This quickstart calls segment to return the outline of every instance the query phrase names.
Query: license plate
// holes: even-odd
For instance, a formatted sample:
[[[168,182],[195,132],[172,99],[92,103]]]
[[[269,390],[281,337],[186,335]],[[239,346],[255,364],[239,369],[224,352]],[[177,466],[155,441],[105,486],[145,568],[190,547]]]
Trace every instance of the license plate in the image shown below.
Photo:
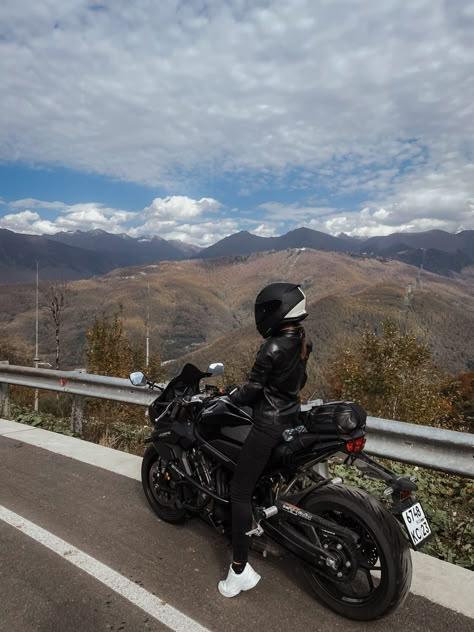
[[[420,503],[416,503],[411,506],[402,512],[402,516],[410,538],[413,544],[416,548],[420,547],[431,535],[431,530],[428,522],[426,518],[422,507]]]

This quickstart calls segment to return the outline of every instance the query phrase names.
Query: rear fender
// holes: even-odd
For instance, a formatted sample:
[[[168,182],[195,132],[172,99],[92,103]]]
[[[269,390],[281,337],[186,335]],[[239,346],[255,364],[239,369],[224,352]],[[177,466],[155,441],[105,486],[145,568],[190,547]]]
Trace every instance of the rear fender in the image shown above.
[[[329,484],[339,484],[343,481],[340,479],[333,479],[327,478],[308,486],[304,489],[296,492],[284,493],[278,498],[282,501],[286,501],[295,504],[301,504],[308,495],[321,488]]]

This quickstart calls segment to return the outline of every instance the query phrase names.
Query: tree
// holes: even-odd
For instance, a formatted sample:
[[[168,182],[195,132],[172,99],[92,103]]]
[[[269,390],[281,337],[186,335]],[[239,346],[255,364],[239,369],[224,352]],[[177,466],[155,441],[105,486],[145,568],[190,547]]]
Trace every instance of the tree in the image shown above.
[[[111,318],[105,314],[95,320],[87,335],[88,343],[87,352],[88,372],[119,377],[126,377],[130,370],[129,361],[132,351],[130,343],[124,332],[123,325],[123,321],[117,313]]]
[[[128,377],[130,372],[141,370],[145,372],[150,380],[159,381],[162,375],[161,363],[159,354],[155,353],[150,355],[148,369],[145,368],[145,351],[143,345],[135,345],[131,343],[124,330],[123,322],[120,313],[115,313],[111,318],[105,314],[95,320],[87,335],[87,354],[88,371],[96,374],[120,377]]]
[[[70,291],[68,283],[62,280],[50,282],[47,289],[46,296],[47,300],[46,307],[49,317],[53,325],[55,334],[55,347],[56,351],[55,364],[55,368],[59,370],[60,358],[60,335],[64,314],[67,304],[67,297]]]
[[[460,373],[458,377],[460,398],[457,403],[457,409],[463,420],[466,427],[466,431],[470,432],[474,432],[474,371]]]
[[[401,335],[395,323],[386,320],[381,336],[368,330],[332,364],[330,379],[333,397],[357,400],[374,416],[429,425],[456,425],[460,419],[453,407],[458,395],[456,384],[436,368],[429,347],[409,334]]]
[[[21,341],[17,339],[9,337],[2,333],[0,340],[0,360],[5,361],[9,361],[9,363],[14,365],[31,366],[34,353],[32,348]]]
[[[87,333],[87,370],[91,373],[125,378],[133,371],[143,371],[148,379],[159,382],[162,378],[162,371],[160,358],[158,354],[151,354],[148,368],[145,368],[145,352],[144,345],[132,344],[124,330],[123,322],[120,313],[116,313],[111,317],[103,314],[95,319],[94,323]],[[143,425],[143,410],[137,406],[95,400],[88,403],[88,411],[95,418],[106,424],[114,422],[137,423]]]

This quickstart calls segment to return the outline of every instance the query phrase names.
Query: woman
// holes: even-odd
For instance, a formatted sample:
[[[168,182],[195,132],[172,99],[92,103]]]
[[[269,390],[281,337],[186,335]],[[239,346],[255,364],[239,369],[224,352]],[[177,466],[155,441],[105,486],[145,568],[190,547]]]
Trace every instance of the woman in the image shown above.
[[[283,429],[294,424],[300,411],[300,391],[306,381],[306,364],[311,348],[305,337],[305,332],[300,323],[308,315],[306,311],[306,298],[299,285],[281,282],[268,285],[257,296],[255,306],[255,318],[257,330],[265,339],[258,353],[247,383],[230,395],[232,401],[238,405],[252,405],[254,424],[242,448],[231,485],[233,560],[226,579],[219,582],[218,589],[223,596],[232,597],[256,586],[260,578],[248,562],[249,537],[245,534],[252,529],[252,512],[251,499],[256,484],[276,444],[280,441]]]

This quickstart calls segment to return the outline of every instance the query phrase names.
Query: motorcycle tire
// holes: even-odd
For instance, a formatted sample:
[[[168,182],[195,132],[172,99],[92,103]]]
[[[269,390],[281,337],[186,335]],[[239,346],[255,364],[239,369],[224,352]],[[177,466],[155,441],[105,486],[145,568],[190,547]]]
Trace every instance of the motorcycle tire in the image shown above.
[[[351,582],[345,583],[333,580],[319,573],[309,565],[305,566],[307,576],[317,599],[335,612],[350,619],[364,621],[374,620],[388,615],[402,605],[408,595],[412,577],[412,562],[408,542],[404,537],[396,520],[379,501],[362,490],[340,485],[331,485],[309,494],[300,505],[310,512],[335,521],[342,526],[346,526],[359,535],[361,543],[357,552],[360,564]],[[365,583],[370,591],[364,596],[359,589]]]
[[[177,524],[184,522],[187,517],[187,513],[185,509],[179,506],[179,500],[177,494],[173,498],[173,491],[169,488],[160,483],[161,479],[160,471],[162,466],[162,459],[151,444],[145,451],[142,462],[141,475],[143,489],[148,502],[157,516],[168,523]]]

